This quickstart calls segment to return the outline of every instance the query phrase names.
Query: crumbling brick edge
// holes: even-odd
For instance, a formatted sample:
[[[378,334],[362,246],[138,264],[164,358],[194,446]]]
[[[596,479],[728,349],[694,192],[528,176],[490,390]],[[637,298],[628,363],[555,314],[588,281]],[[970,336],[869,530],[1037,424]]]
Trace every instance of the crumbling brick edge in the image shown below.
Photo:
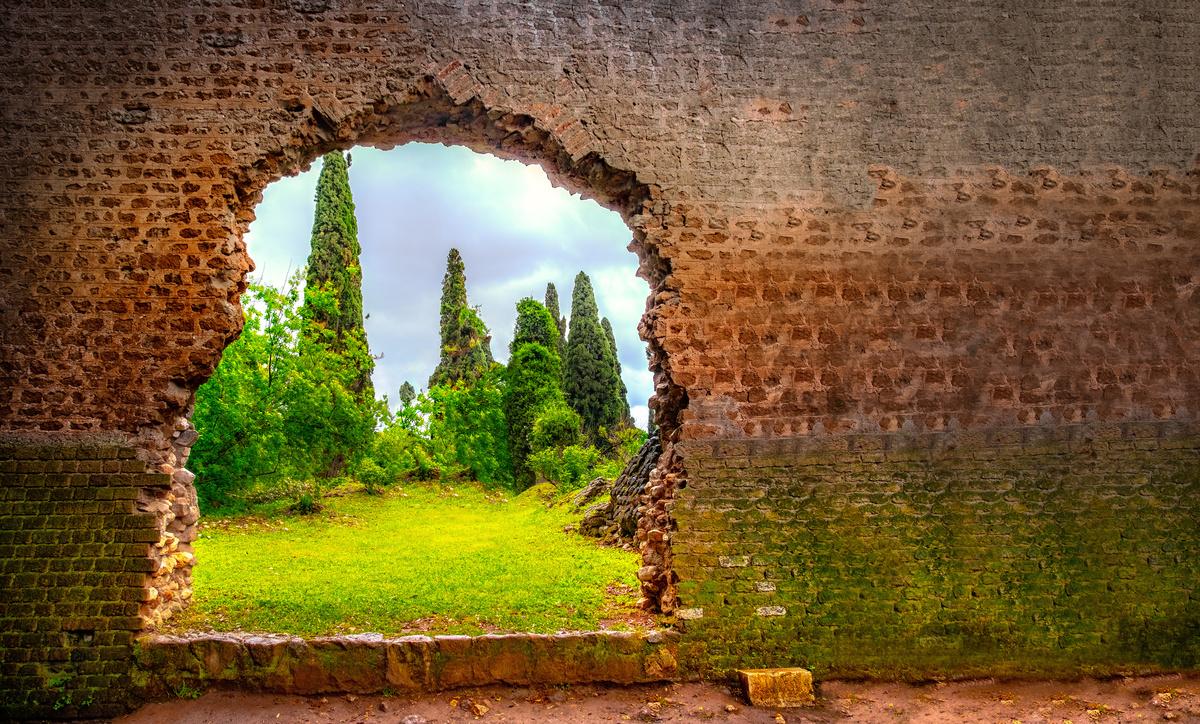
[[[643,632],[612,632],[462,636],[408,636],[390,639],[376,633],[306,639],[282,634],[238,634],[146,635],[135,641],[132,673],[131,704],[192,695],[214,685],[231,685],[243,690],[302,695],[337,693],[429,692],[492,684],[545,685],[596,683],[634,684],[680,679],[678,632],[656,630]]]

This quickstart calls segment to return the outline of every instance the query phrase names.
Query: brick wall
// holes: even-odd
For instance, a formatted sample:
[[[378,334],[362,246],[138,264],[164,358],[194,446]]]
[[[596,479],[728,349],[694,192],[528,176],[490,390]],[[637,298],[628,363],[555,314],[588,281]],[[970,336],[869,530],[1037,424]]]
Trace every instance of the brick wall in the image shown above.
[[[136,632],[142,629],[147,576],[155,566],[148,556],[151,544],[160,538],[155,516],[135,512],[135,501],[143,488],[170,485],[166,475],[146,474],[146,464],[135,459],[136,450],[111,446],[0,446],[0,709],[7,717],[27,719],[114,716],[124,711],[132,663],[131,643]]]
[[[0,106],[0,436],[9,441],[65,437],[83,448],[116,440],[177,489],[147,482],[136,508],[153,512],[158,530],[150,622],[179,605],[190,561],[177,559],[195,521],[187,462],[190,402],[241,327],[240,295],[252,263],[241,240],[266,185],[334,148],[442,141],[543,165],[555,181],[623,213],[652,291],[641,330],[653,354],[656,419],[664,431],[663,483],[651,503],[656,534],[666,535],[674,491],[684,512],[696,490],[741,490],[738,477],[712,478],[716,458],[686,446],[742,439],[801,449],[847,439],[875,440],[999,429],[1019,439],[1030,430],[1189,420],[1200,408],[1199,356],[1200,120],[1199,19],[1188,1],[965,3],[804,0],[789,4],[646,1],[590,4],[564,0],[380,6],[359,0],[116,3],[71,7],[15,0],[4,15]],[[671,571],[672,550],[659,546],[645,559],[655,598],[671,609],[675,577],[685,602],[711,570],[737,573],[711,557]],[[1122,481],[1161,462],[1134,449],[1088,463],[1100,481]],[[800,454],[770,468],[777,495],[802,495],[811,460]],[[763,658],[739,633],[713,666]],[[674,523],[681,543],[717,535],[683,513]],[[1013,454],[1004,443],[984,437],[960,445],[972,455]],[[1082,659],[1116,654],[1061,638]],[[965,486],[993,479],[981,468],[954,472]],[[847,485],[870,486],[868,473],[844,467]],[[792,635],[772,628],[768,652]],[[1065,486],[1074,465],[1053,468]],[[1194,548],[1177,565],[1194,566]]]
[[[1200,667],[1200,454],[1194,422],[1108,426],[1085,425],[958,435],[832,436],[819,443],[794,440],[717,441],[682,445],[690,479],[676,494],[674,558],[684,643],[680,660],[697,662],[702,673],[720,675],[742,666],[809,666],[821,677],[898,676],[911,678],[1028,675],[1115,674]]]

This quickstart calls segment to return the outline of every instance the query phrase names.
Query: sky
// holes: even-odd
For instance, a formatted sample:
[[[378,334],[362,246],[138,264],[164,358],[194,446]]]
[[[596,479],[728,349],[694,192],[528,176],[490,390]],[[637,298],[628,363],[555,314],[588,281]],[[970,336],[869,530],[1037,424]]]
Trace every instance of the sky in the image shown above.
[[[372,352],[379,356],[372,379],[378,396],[388,395],[394,408],[398,401],[398,389],[405,380],[422,391],[438,361],[441,283],[449,250],[456,247],[464,259],[469,303],[478,308],[492,335],[491,348],[497,361],[506,362],[516,314],[515,304],[526,295],[543,302],[548,281],[557,287],[562,315],[569,317],[574,277],[582,270],[591,278],[600,314],[612,323],[632,415],[644,430],[653,387],[637,325],[650,292],[647,283],[636,277],[637,257],[626,249],[633,236],[618,214],[552,185],[542,169],[456,147],[412,143],[389,151],[354,147],[349,174],[362,250],[364,325]],[[306,264],[312,227],[315,188],[321,165],[319,159],[308,172],[269,185],[245,239],[256,268],[252,278],[281,287],[288,275]]]

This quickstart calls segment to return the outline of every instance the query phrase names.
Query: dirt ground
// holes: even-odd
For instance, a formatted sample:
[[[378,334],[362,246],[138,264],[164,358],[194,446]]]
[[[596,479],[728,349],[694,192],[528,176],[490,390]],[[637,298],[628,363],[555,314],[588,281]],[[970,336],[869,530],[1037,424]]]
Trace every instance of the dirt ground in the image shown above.
[[[628,686],[585,685],[544,689],[485,687],[417,697],[347,696],[306,697],[213,691],[197,698],[150,705],[113,724],[376,724],[447,724],[453,722],[586,723],[612,721],[715,722],[719,724],[824,724],[830,722],[884,722],[924,724],[1115,724],[1169,721],[1200,723],[1200,674],[1067,682],[1008,682],[989,680],[914,686],[888,683],[829,681],[818,684],[818,704],[812,708],[778,710],[749,707],[736,688],[710,683]]]

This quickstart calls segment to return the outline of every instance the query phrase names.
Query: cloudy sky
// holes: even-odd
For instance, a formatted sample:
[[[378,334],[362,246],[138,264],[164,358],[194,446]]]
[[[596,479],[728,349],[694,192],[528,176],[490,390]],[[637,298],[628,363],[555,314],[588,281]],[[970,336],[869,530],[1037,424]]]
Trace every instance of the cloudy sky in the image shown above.
[[[468,295],[492,333],[491,348],[498,361],[506,362],[516,314],[515,303],[527,295],[542,302],[548,281],[557,287],[563,314],[568,316],[574,277],[582,269],[592,280],[601,316],[607,316],[613,327],[633,415],[644,429],[653,382],[636,328],[650,290],[636,275],[637,258],[625,248],[633,236],[618,214],[552,186],[542,169],[475,153],[465,148],[413,143],[387,152],[369,148],[353,148],[350,176],[362,249],[364,307],[368,340],[378,359],[373,378],[377,395],[387,394],[395,406],[399,386],[406,380],[422,390],[438,361],[440,293],[449,248],[459,248],[465,263]],[[306,263],[312,224],[315,187],[321,164],[318,160],[309,172],[276,182],[267,189],[245,241],[257,267],[253,276],[273,285],[281,286],[288,274]]]

